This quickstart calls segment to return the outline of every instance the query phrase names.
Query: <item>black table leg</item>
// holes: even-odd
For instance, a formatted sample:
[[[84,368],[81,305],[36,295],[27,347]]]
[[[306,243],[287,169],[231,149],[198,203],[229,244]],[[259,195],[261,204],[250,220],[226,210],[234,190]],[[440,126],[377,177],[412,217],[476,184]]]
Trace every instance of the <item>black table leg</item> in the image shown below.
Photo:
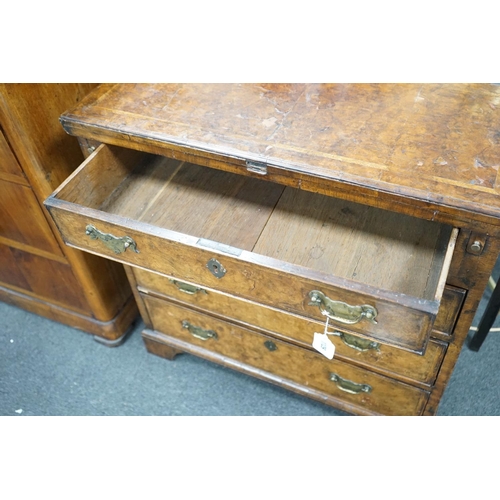
[[[468,348],[473,351],[479,351],[479,350],[492,326],[498,314],[500,307],[500,284],[497,282],[481,319],[479,323],[478,328],[469,342]]]

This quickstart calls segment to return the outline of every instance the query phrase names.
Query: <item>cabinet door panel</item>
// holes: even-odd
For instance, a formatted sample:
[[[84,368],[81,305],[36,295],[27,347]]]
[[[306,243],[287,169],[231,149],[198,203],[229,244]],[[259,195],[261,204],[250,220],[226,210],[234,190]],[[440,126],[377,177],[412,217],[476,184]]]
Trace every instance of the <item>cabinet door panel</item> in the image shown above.
[[[16,182],[28,183],[27,182],[23,172],[9,146],[0,128],[0,178],[2,178]]]
[[[12,240],[21,244],[36,248],[59,256],[63,255],[61,250],[57,243],[39,204],[31,188],[10,182],[0,181],[0,237],[8,240]]]
[[[13,253],[13,249],[7,246],[0,244],[0,282],[7,285],[13,286],[30,292],[30,286],[18,264]]]
[[[69,266],[55,260],[49,259],[0,244],[0,283],[19,292],[54,303],[63,307],[83,312],[88,311],[88,306],[80,295],[78,284]]]

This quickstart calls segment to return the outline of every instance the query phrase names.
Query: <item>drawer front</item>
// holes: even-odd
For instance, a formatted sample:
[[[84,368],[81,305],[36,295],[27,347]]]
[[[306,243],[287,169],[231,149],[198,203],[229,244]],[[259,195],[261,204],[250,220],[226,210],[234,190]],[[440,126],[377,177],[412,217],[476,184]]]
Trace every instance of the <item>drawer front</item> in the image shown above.
[[[366,286],[307,270],[245,251],[226,249],[221,254],[221,246],[216,244],[210,249],[196,238],[132,221],[125,221],[110,214],[104,217],[118,222],[109,222],[94,210],[80,209],[74,214],[75,207],[66,207],[55,200],[48,206],[65,242],[74,247],[133,266],[157,272],[185,282],[194,283],[290,312],[322,321],[324,317],[314,298],[314,293],[319,292],[326,298],[360,308],[365,305],[377,311],[376,323],[364,318],[354,324],[349,324],[349,329],[363,337],[390,344],[414,352],[424,352],[440,303],[420,304],[423,309],[417,309],[417,301],[383,292],[366,293]],[[117,251],[106,245],[105,238],[117,241]],[[93,237],[95,230],[88,234],[89,225],[97,229],[103,237]],[[214,268],[223,269],[224,274],[219,277],[213,273]]]
[[[440,308],[433,327],[435,332],[442,335],[446,338],[452,335],[457,320],[464,301],[465,300],[466,290],[451,286],[446,286],[444,290]]]
[[[101,145],[45,203],[49,209],[65,241],[72,246],[133,266],[149,270],[320,321],[328,314],[334,322],[362,336],[419,353],[424,352],[438,310],[458,230],[439,225],[430,227],[427,222],[355,206],[347,206],[340,200],[284,188],[262,180],[251,179],[198,166]],[[283,243],[284,237],[277,236],[278,229],[288,235],[297,245],[277,245],[274,240]],[[414,289],[409,284],[423,282]]]
[[[230,319],[246,327],[255,327],[274,336],[283,338],[307,347],[311,346],[314,333],[323,331],[325,323],[282,311],[228,295],[205,289],[197,285],[191,285],[146,271],[134,269],[134,274],[140,292],[144,294],[154,294],[186,304]],[[348,331],[329,327],[329,331],[336,331],[338,335],[331,335],[330,339],[335,344],[337,358],[350,361],[378,372],[410,382],[414,381],[429,385],[433,384],[446,350],[445,343],[430,341],[424,355],[420,355],[375,342],[362,339]]]
[[[249,324],[257,324],[254,319],[247,320],[243,318],[254,318],[259,316],[253,308],[250,314],[240,318],[234,316],[235,312],[245,307],[248,302],[236,297],[229,297],[214,290],[210,291],[198,284],[190,284],[174,278],[164,276],[138,268],[134,268],[134,274],[139,286],[147,291],[151,291],[224,315],[245,321]],[[466,291],[456,287],[447,285],[444,290],[440,308],[434,323],[433,331],[440,334],[451,335],[463,303]],[[319,322],[301,317],[302,321],[318,323]],[[280,328],[270,328],[260,325],[261,328],[276,331]],[[238,306],[233,305],[233,301],[237,301]],[[320,323],[324,322],[324,318],[321,318]]]
[[[428,396],[427,392],[335,359],[331,361],[314,352],[246,329],[183,307],[178,306],[154,297],[143,296],[155,330],[172,338],[173,346],[233,367],[276,383],[282,380],[282,385],[287,386],[299,385],[298,391],[306,395],[311,391],[322,394],[324,402],[339,406],[349,406],[351,411],[370,414],[403,415],[420,415]],[[165,341],[169,344],[169,339],[165,336]]]

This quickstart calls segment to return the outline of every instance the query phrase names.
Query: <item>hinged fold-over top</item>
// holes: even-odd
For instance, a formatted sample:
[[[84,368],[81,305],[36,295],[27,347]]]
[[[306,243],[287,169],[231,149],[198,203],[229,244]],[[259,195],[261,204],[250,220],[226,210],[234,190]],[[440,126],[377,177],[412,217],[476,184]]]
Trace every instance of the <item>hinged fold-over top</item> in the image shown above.
[[[462,225],[486,224],[500,227],[500,198],[497,178],[500,165],[500,86],[489,84],[105,84],[89,95],[77,106],[60,117],[63,127],[70,134],[107,143],[169,156],[193,155],[198,158],[206,158],[209,166],[226,169],[316,191],[386,208],[398,202],[398,210],[449,223],[460,221]],[[260,166],[259,171],[247,167],[254,163]]]

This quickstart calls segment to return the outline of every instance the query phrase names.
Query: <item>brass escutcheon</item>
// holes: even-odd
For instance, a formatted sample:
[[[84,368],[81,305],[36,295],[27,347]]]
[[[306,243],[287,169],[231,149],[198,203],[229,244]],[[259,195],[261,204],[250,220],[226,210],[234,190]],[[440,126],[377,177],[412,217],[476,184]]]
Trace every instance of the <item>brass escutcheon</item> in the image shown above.
[[[274,351],[277,350],[277,346],[276,345],[273,341],[269,340],[264,342],[264,346],[270,351]]]
[[[353,306],[341,301],[334,301],[318,290],[314,290],[309,293],[310,300],[309,305],[318,306],[322,314],[335,321],[346,324],[353,324],[357,323],[363,319],[367,320],[374,324],[378,324],[375,319],[377,315],[377,311],[373,306],[367,305]]]
[[[86,226],[86,234],[92,239],[98,239],[102,241],[106,246],[116,254],[119,254],[126,251],[129,248],[136,253],[139,253],[139,251],[134,240],[128,236],[118,237],[108,233],[104,233],[99,230],[94,226],[90,224]]]
[[[223,265],[216,259],[215,258],[211,258],[207,263],[206,267],[207,267],[214,276],[218,278],[222,278],[226,273],[227,272]]]

